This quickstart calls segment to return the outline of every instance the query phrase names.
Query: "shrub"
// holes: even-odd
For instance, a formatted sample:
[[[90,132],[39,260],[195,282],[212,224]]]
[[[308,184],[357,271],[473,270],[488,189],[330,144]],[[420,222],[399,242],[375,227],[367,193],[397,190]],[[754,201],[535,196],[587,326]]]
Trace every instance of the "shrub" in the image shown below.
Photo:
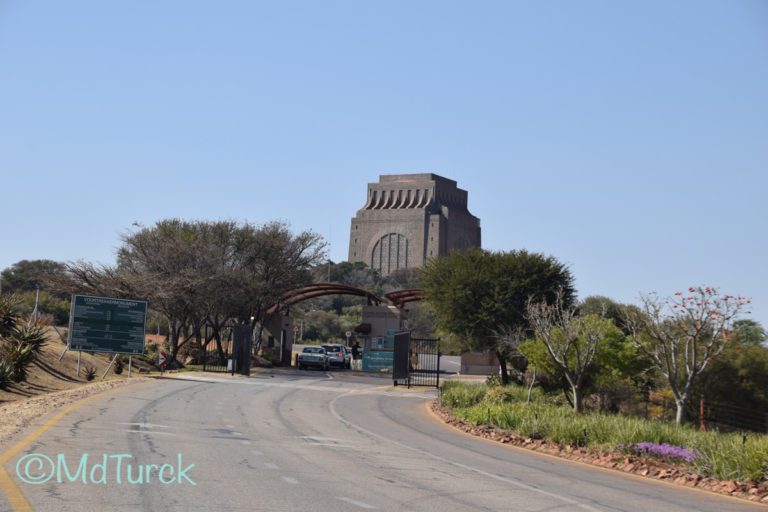
[[[14,381],[18,383],[26,380],[28,373],[28,368],[35,359],[35,354],[32,346],[21,343],[6,342],[4,359],[12,366],[12,377]]]
[[[506,402],[510,402],[514,399],[514,395],[509,388],[500,386],[493,386],[487,391],[483,398],[483,403],[494,405],[500,405]]]
[[[0,389],[5,389],[12,381],[14,374],[13,370],[13,366],[9,362],[4,360],[0,360]]]
[[[95,367],[94,367],[89,366],[84,368],[85,376],[86,380],[89,381],[93,380],[95,378],[96,374],[97,371]]]
[[[35,320],[31,317],[29,317],[13,328],[10,337],[14,339],[17,343],[24,344],[30,346],[35,354],[39,354],[41,350],[47,343],[47,338],[46,329],[48,325],[48,321],[44,318]]]
[[[117,355],[114,362],[113,367],[113,372],[118,375],[122,373],[124,368],[124,361],[122,355]]]
[[[531,404],[525,404],[525,387],[512,385],[507,386],[501,391],[493,391],[483,384],[475,385],[459,382],[446,382],[442,388],[441,405],[452,406],[456,416],[476,424],[486,424],[490,420],[491,425],[516,432],[521,435],[548,439],[559,444],[584,445],[593,448],[615,451],[620,444],[622,451],[642,452],[646,455],[665,457],[690,467],[696,472],[722,480],[745,479],[757,482],[768,479],[768,435],[725,434],[715,431],[702,432],[691,426],[662,421],[595,412],[576,415],[568,405],[557,405],[557,398],[534,391]]]

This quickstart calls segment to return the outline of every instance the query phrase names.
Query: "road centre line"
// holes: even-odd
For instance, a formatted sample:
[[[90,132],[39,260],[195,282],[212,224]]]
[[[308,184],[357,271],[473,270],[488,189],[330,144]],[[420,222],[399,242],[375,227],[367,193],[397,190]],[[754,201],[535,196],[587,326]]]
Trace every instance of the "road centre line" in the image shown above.
[[[121,425],[138,426],[143,429],[162,428],[174,428],[176,427],[149,423],[143,422],[144,423],[130,422],[117,422],[116,425]]]
[[[178,434],[169,432],[159,432],[144,430],[135,430],[125,429],[121,431],[123,432],[136,434],[151,435],[157,435],[174,436],[178,436]]]

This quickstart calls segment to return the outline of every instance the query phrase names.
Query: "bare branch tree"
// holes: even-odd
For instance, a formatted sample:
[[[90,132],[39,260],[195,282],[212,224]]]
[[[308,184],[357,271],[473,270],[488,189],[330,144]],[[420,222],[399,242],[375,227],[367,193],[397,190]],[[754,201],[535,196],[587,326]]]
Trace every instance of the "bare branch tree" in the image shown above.
[[[544,344],[552,361],[563,373],[572,390],[573,406],[577,412],[583,412],[583,380],[588,370],[594,361],[607,330],[610,325],[610,321],[601,316],[596,315],[576,316],[577,306],[564,306],[562,294],[558,293],[553,304],[539,303],[535,304],[529,303],[528,310],[528,318],[535,332],[536,340]]]
[[[625,313],[625,323],[635,344],[653,363],[667,380],[676,402],[676,423],[684,422],[685,407],[695,378],[702,373],[710,361],[719,355],[730,341],[730,331],[734,318],[751,301],[745,298],[728,295],[721,296],[714,287],[690,287],[687,294],[678,291],[673,298],[661,299],[654,293],[641,295],[641,308],[629,308]]]

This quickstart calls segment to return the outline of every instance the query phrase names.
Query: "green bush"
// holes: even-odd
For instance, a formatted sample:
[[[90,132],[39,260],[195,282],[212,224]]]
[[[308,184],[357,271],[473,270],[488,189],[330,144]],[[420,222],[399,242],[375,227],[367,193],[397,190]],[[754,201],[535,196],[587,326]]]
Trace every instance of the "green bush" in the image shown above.
[[[18,383],[26,380],[28,373],[28,367],[35,361],[35,353],[32,346],[21,343],[6,342],[3,352],[3,358],[12,368],[12,377],[14,381]]]
[[[454,415],[476,424],[486,424],[489,419],[492,426],[514,431],[521,435],[545,438],[557,443],[582,446],[586,443],[589,448],[616,451],[618,445],[643,442],[664,443],[699,451],[704,456],[690,463],[691,470],[723,480],[740,478],[757,482],[768,479],[768,435],[750,434],[744,443],[741,433],[726,434],[715,431],[703,432],[691,426],[633,417],[600,413],[575,414],[569,406],[553,404],[553,396],[534,391],[531,404],[526,404],[527,390],[524,386],[508,385],[500,391],[486,386],[452,381],[444,384],[441,395],[441,405],[453,407]]]

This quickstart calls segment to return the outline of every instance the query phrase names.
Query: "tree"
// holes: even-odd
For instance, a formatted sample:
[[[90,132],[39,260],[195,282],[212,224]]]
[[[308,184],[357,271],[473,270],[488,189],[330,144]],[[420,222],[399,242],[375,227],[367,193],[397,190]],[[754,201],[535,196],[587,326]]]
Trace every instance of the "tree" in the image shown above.
[[[723,423],[734,423],[734,426],[755,428],[755,423],[759,428],[764,426],[764,411],[768,410],[768,348],[755,343],[744,343],[743,338],[734,336],[733,341],[726,346],[722,353],[711,362],[696,380],[691,390],[691,396],[703,397],[705,401],[713,406],[713,412],[722,414],[724,405],[729,413],[735,410],[752,411],[753,415],[747,413],[731,415],[726,413]],[[698,403],[688,405],[687,411],[697,408]],[[739,424],[745,420],[752,426]]]
[[[758,346],[765,345],[768,340],[768,333],[759,322],[751,319],[741,319],[735,321],[732,326],[734,338],[732,342],[748,346]]]
[[[584,397],[594,393],[598,397],[601,410],[609,409],[616,410],[620,400],[627,398],[649,378],[648,372],[652,368],[648,361],[614,323],[610,318],[591,312],[587,313],[582,301],[577,310],[578,316],[589,322],[589,316],[595,322],[602,318],[606,323],[602,337],[597,344],[597,348],[591,363],[584,366],[580,382],[579,390]],[[578,374],[579,359],[577,352],[584,354],[590,336],[580,336],[565,356],[557,359],[552,358],[546,344],[535,336],[521,345],[520,351],[527,359],[527,369],[536,372],[542,385],[552,390],[562,390],[572,407],[576,407],[576,402],[573,398],[574,392],[561,361],[566,361],[572,375]],[[555,328],[556,342],[562,341],[562,330]]]
[[[123,236],[116,266],[97,266],[84,262],[68,265],[66,278],[59,280],[59,288],[76,292],[148,300],[150,308],[165,315],[169,324],[170,359],[174,359],[180,347],[192,339],[201,345],[203,325],[214,326],[211,335],[219,342],[221,328],[230,321],[249,326],[252,332],[256,325],[263,329],[267,309],[286,292],[310,281],[309,269],[321,260],[324,245],[319,236],[309,231],[294,235],[283,222],[271,222],[261,226],[224,221],[213,222],[166,219]]]
[[[630,307],[626,310],[625,323],[635,344],[653,363],[667,381],[676,403],[676,423],[684,422],[685,407],[695,380],[706,368],[710,361],[719,356],[731,340],[732,325],[736,316],[750,300],[745,298],[719,294],[716,288],[708,287],[690,287],[687,295],[677,291],[674,297],[661,300],[656,294],[641,295],[641,304],[639,308]]]
[[[0,274],[0,288],[4,292],[17,293],[30,292],[34,292],[38,289],[45,289],[48,284],[48,278],[52,275],[60,274],[65,271],[65,264],[50,260],[42,259],[40,260],[22,260],[17,262],[5,269]]]
[[[440,329],[460,337],[462,350],[492,350],[496,354],[501,370],[502,381],[505,385],[509,380],[506,365],[506,352],[494,333],[503,329],[528,328],[527,307],[528,302],[554,301],[556,293],[561,290],[564,305],[570,305],[574,297],[573,279],[568,268],[553,257],[527,251],[493,252],[477,248],[461,251],[452,251],[449,255],[430,259],[422,271],[421,283],[426,303],[435,316]]]
[[[562,293],[558,292],[554,301],[549,304],[543,302],[528,305],[528,319],[535,332],[535,339],[544,346],[551,360],[567,381],[572,391],[572,403],[575,411],[581,413],[583,409],[583,389],[584,379],[593,364],[609,328],[613,326],[611,321],[600,315],[589,314],[578,317],[576,305],[565,306]]]

